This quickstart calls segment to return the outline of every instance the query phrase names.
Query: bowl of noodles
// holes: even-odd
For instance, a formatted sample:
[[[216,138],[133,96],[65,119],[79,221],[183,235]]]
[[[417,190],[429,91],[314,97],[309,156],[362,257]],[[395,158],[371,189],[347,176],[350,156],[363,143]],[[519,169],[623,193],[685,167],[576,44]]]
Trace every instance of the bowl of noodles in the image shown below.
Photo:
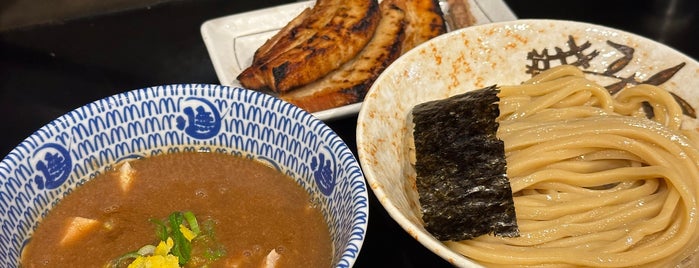
[[[519,20],[470,27],[440,36],[407,53],[386,69],[369,91],[358,117],[357,136],[358,156],[369,185],[389,214],[404,230],[431,251],[458,267],[506,266],[675,267],[694,267],[699,238],[699,228],[696,224],[699,192],[699,135],[695,110],[699,105],[699,96],[694,89],[699,88],[699,63],[671,48],[640,36],[607,27],[579,22],[554,20]],[[437,158],[437,172],[456,170],[467,162],[473,166],[487,166],[490,159],[477,151],[470,154],[476,158],[451,159],[461,151],[477,150],[483,144],[459,148],[461,142],[474,132],[474,127],[453,128],[451,123],[430,122],[459,116],[480,108],[464,104],[448,105],[448,100],[493,88],[498,100],[488,103],[498,111],[493,117],[495,143],[500,143],[505,170],[507,203],[488,199],[463,200],[469,191],[454,191],[438,182],[424,186],[431,174],[423,175],[417,167],[426,156]],[[506,221],[484,222],[501,210],[477,209],[479,213],[467,215],[469,207],[483,206],[487,208],[509,204],[516,230],[504,235],[496,229]],[[478,224],[490,225],[482,233],[451,238],[436,234],[436,223],[466,230]],[[418,129],[435,133],[424,141],[432,145],[433,152],[418,147]],[[436,119],[417,119],[417,108],[424,106],[432,107]],[[434,223],[432,216],[450,213],[453,207],[465,208],[443,222]],[[491,190],[487,185],[468,189],[474,192]],[[457,185],[472,178],[454,176]],[[453,106],[467,112],[451,112],[445,106]],[[432,129],[425,130],[419,125],[430,125]],[[472,218],[465,224],[460,218]]]
[[[15,148],[0,163],[0,221],[2,225],[0,255],[0,267],[352,267],[364,240],[368,217],[367,188],[359,165],[349,147],[323,122],[295,106],[265,94],[237,87],[197,84],[175,84],[133,90],[92,102],[60,117],[38,130]]]

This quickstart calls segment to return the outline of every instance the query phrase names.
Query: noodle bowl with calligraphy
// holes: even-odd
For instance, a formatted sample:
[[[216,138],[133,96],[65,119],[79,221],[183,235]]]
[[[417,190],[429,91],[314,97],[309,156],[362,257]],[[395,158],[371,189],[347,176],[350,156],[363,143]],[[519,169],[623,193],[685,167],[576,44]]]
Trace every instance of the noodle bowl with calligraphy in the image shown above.
[[[369,185],[388,212],[412,237],[436,254],[458,267],[516,267],[528,265],[566,267],[694,267],[699,236],[695,222],[699,194],[697,122],[696,116],[699,63],[671,48],[646,38],[608,27],[571,21],[547,20],[519,20],[471,27],[440,36],[401,57],[380,76],[367,95],[358,118],[357,137],[358,154]],[[483,177],[470,177],[498,169],[490,166],[502,160],[507,174],[493,174],[496,179],[477,185]],[[492,151],[476,152],[486,145],[501,143],[502,158],[490,158]],[[487,196],[489,191],[507,194],[510,199],[468,199],[463,196]],[[486,117],[494,122],[496,132],[482,135],[479,120],[486,122]],[[479,115],[469,107],[496,107],[496,114]],[[481,95],[492,94],[498,100],[481,104]],[[459,178],[460,166],[470,167]],[[500,183],[505,177],[506,187],[495,189]],[[442,176],[429,176],[423,169]]]

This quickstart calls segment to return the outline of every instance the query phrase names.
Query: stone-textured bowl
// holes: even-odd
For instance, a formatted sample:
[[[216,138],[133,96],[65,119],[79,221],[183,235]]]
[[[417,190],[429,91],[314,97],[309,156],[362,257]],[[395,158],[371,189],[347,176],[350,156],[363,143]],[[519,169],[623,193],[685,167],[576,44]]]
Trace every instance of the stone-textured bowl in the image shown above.
[[[271,165],[291,177],[301,185],[320,206],[329,226],[334,250],[333,267],[352,267],[364,241],[368,220],[368,193],[360,167],[350,149],[328,126],[305,111],[273,97],[245,89],[221,86],[192,84],[160,86],[136,90],[116,95],[88,104],[62,116],[37,131],[12,150],[0,163],[0,220],[2,227],[0,234],[0,267],[16,267],[22,250],[41,218],[65,195],[106,168],[124,159],[184,151],[211,151],[253,158]],[[316,165],[316,159],[325,159],[326,165]]]
[[[456,266],[465,267],[479,267],[478,263],[451,250],[427,232],[421,222],[418,196],[414,183],[415,175],[408,159],[405,135],[412,127],[406,123],[407,116],[414,105],[493,85],[516,85],[532,77],[532,73],[562,64],[574,64],[586,72],[589,78],[603,85],[623,85],[644,82],[656,83],[680,96],[693,108],[699,108],[699,78],[699,64],[694,60],[668,47],[648,39],[622,31],[597,25],[569,21],[551,20],[517,20],[469,27],[440,36],[408,52],[386,69],[373,85],[364,101],[358,117],[357,136],[358,156],[368,183],[382,205],[400,226],[427,248]],[[696,128],[696,120],[688,117],[683,126]]]

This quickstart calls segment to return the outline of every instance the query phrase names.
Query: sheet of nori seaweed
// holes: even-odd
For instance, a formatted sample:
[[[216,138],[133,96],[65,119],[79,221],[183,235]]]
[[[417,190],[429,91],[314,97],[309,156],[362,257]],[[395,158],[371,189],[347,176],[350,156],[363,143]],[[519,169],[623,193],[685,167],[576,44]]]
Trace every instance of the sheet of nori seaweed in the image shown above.
[[[426,230],[440,240],[464,240],[487,234],[509,237],[519,236],[511,188],[506,173],[506,163],[504,151],[504,143],[495,136],[499,125],[496,120],[499,114],[497,87],[492,86],[443,99],[417,105],[411,110],[414,126],[413,133],[416,155],[415,167],[417,175],[416,182]]]

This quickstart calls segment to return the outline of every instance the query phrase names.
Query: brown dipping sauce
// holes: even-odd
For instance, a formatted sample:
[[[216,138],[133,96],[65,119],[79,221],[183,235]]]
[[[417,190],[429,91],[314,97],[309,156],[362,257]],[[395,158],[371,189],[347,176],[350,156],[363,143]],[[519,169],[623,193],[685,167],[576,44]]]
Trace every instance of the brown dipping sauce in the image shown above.
[[[102,267],[111,260],[149,244],[156,245],[155,225],[148,219],[166,219],[169,214],[175,211],[193,211],[199,222],[210,219],[215,222],[215,237],[225,247],[227,254],[209,267],[259,267],[268,253],[275,248],[281,256],[276,267],[330,267],[332,259],[332,248],[328,228],[320,210],[312,206],[308,193],[287,176],[263,164],[240,157],[216,153],[174,153],[144,158],[129,162],[135,171],[132,187],[124,193],[118,182],[119,172],[118,168],[100,175],[77,189],[61,201],[40,224],[22,255],[21,267]],[[99,220],[102,225],[67,245],[59,245],[68,221],[75,216]],[[103,227],[104,223],[108,223],[109,228]]]

